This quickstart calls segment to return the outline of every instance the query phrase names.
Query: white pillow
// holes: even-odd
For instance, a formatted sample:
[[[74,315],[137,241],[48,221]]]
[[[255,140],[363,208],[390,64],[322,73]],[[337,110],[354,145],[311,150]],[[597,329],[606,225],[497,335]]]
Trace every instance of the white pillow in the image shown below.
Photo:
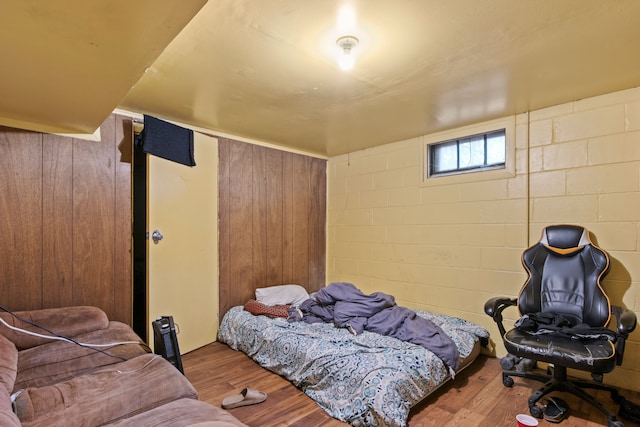
[[[281,305],[298,305],[310,297],[307,292],[302,286],[294,284],[288,284],[286,285],[280,285],[263,288],[257,288],[255,291],[256,301],[268,306]]]

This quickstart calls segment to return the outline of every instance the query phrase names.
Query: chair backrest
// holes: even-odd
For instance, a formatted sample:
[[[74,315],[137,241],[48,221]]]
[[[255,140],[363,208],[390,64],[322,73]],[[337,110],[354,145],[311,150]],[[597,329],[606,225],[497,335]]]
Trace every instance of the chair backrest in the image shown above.
[[[591,326],[606,326],[611,318],[611,308],[609,300],[600,284],[600,280],[608,272],[609,260],[607,253],[591,242],[588,230],[583,227],[574,225],[553,225],[543,229],[540,241],[523,252],[522,262],[529,276],[518,296],[518,307],[521,315],[542,312],[559,313],[572,319],[576,324],[585,323]]]

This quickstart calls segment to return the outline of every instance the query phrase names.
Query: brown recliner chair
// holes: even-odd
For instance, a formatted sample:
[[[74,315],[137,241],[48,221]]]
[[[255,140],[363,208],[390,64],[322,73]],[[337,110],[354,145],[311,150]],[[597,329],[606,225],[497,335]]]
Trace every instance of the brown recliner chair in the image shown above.
[[[493,298],[486,302],[484,310],[497,324],[506,349],[511,355],[551,364],[546,374],[534,371],[503,370],[503,384],[510,388],[514,383],[513,377],[531,378],[545,384],[533,394],[527,399],[531,416],[542,418],[544,410],[537,404],[541,398],[554,391],[571,393],[588,402],[608,417],[608,427],[624,426],[613,413],[584,389],[608,390],[613,400],[619,401],[618,389],[602,384],[603,376],[622,363],[626,337],[636,328],[636,313],[624,308],[612,306],[600,283],[610,267],[607,253],[593,244],[586,229],[575,225],[555,225],[544,228],[540,241],[523,252],[522,261],[529,276],[517,298]],[[509,306],[517,306],[521,316],[513,329],[507,331],[503,324],[502,312]],[[567,375],[567,368],[590,372],[593,380],[570,379]],[[616,318],[615,330],[607,329],[613,314]]]

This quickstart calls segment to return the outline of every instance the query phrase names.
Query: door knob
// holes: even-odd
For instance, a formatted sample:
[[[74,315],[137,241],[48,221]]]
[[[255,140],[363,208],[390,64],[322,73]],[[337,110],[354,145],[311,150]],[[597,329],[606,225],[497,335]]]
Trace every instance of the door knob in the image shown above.
[[[161,230],[158,229],[153,231],[151,236],[154,243],[157,244],[163,239],[163,236]]]

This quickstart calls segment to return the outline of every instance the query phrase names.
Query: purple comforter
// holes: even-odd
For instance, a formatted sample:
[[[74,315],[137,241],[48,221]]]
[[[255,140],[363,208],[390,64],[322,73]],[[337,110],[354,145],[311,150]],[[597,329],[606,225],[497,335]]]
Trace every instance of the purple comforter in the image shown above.
[[[334,282],[319,291],[311,298],[303,302],[299,307],[300,311],[291,310],[289,321],[304,321],[308,323],[325,322],[332,322],[339,327],[348,328],[352,333],[357,334],[365,330],[396,338],[422,346],[431,351],[446,363],[452,373],[459,368],[459,353],[454,343],[444,332],[441,328],[429,320],[419,316],[412,310],[396,305],[394,297],[380,292],[376,292],[370,295],[365,295],[351,283],[341,282]]]

